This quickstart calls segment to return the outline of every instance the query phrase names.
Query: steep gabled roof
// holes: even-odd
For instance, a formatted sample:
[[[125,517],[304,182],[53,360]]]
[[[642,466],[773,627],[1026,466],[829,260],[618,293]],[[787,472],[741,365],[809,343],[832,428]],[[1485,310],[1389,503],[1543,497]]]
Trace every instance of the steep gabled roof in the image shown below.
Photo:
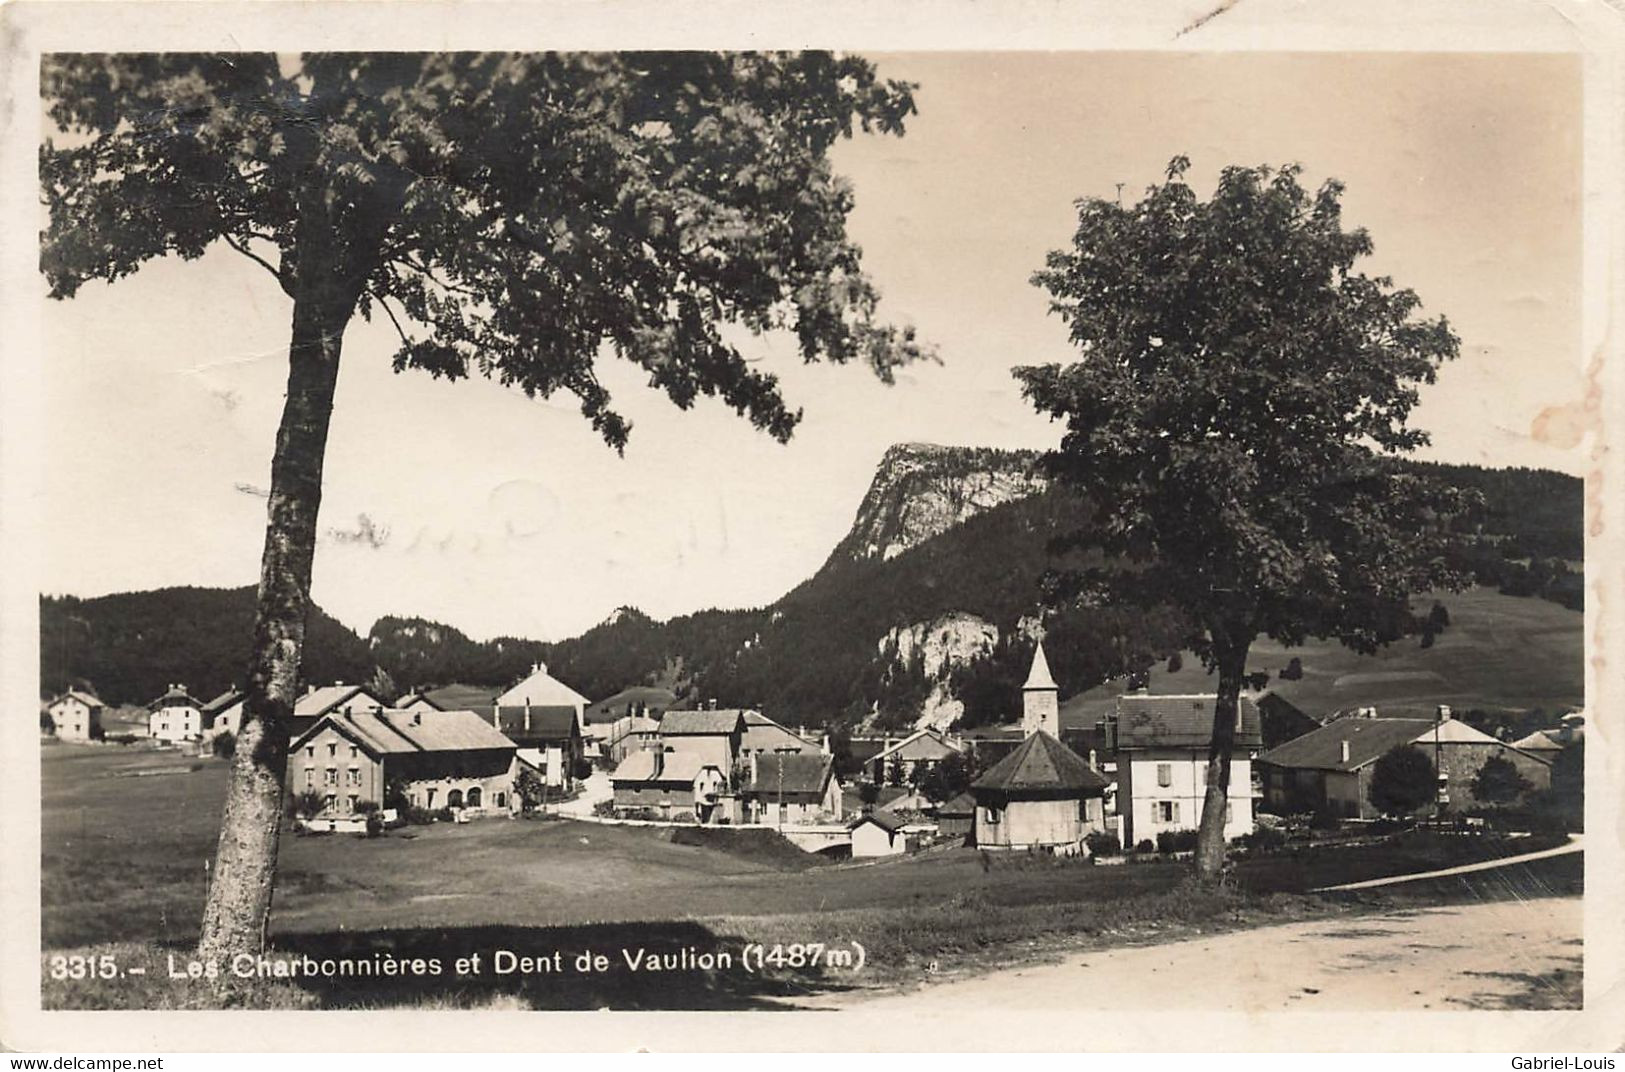
[[[974,815],[975,807],[975,800],[971,793],[965,792],[938,806],[936,815],[940,818],[969,818]]]
[[[1521,750],[1538,752],[1543,751],[1555,752],[1563,750],[1566,745],[1557,737],[1558,731],[1550,730],[1537,730],[1521,739],[1511,742],[1512,746]]]
[[[590,702],[586,697],[549,674],[545,665],[538,662],[527,676],[510,688],[496,697],[494,704],[499,707],[521,707],[527,704],[533,707],[567,706],[579,710],[585,708]]]
[[[1102,794],[1109,784],[1106,778],[1088,766],[1087,761],[1045,731],[1038,731],[1028,737],[1008,755],[977,779],[972,786],[973,790],[1001,793],[1058,791],[1085,796]]]
[[[212,716],[236,704],[244,698],[244,693],[236,687],[231,687],[209,701],[200,708],[202,714]]]
[[[741,729],[745,712],[741,709],[718,709],[712,710],[667,711],[662,718],[660,725],[662,735],[706,735],[729,734]]]
[[[894,835],[899,832],[907,825],[907,821],[893,813],[877,810],[863,813],[848,825],[848,830],[853,830],[866,823],[871,823],[880,827],[889,833]]]
[[[418,704],[422,704],[437,710],[447,710],[433,699],[424,691],[415,690],[396,699],[395,708],[400,709],[408,709]]]
[[[1206,748],[1211,738],[1217,697],[1213,694],[1160,695],[1130,694],[1117,699],[1117,749],[1156,748]],[[1247,696],[1239,697],[1240,724],[1235,735],[1235,746],[1245,749],[1258,748],[1262,745],[1261,722],[1257,706]]]
[[[902,759],[934,759],[963,751],[962,747],[954,743],[937,730],[926,728],[914,733],[874,756],[871,761],[885,762],[895,755]]]

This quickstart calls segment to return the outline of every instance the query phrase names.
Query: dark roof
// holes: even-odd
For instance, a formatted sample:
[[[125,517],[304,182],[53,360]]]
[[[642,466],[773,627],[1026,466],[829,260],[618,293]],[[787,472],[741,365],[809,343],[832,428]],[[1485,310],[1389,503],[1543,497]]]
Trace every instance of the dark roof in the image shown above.
[[[744,713],[741,709],[722,709],[718,710],[667,711],[661,719],[661,735],[699,735],[730,734],[741,727]]]
[[[493,715],[480,712],[481,716],[492,722],[499,730],[518,740],[566,740],[572,736],[576,725],[576,709],[571,706],[533,706],[529,708],[529,729],[526,728],[526,707],[503,706],[493,709]]]
[[[1434,727],[1434,721],[1426,719],[1349,717],[1341,719],[1285,743],[1259,757],[1259,762],[1284,767],[1353,771],[1373,761],[1396,746],[1411,743]],[[1349,760],[1342,759],[1342,743],[1347,741]]]
[[[781,791],[786,794],[822,796],[826,789],[833,770],[833,758],[827,755],[798,753],[778,753],[753,757],[752,767],[753,778],[743,791],[748,794],[771,797]]]
[[[1119,697],[1117,703],[1118,728],[1116,746],[1119,751],[1138,748],[1205,748],[1211,740],[1216,695],[1165,695],[1133,694]],[[1261,724],[1258,708],[1247,696],[1239,697],[1241,723],[1235,737],[1236,747],[1257,748],[1262,745]]]
[[[1037,731],[973,783],[972,789],[1000,793],[1039,791],[1063,791],[1070,795],[1088,796],[1102,793],[1109,783],[1105,777],[1088,766],[1086,761],[1047,732]]]
[[[936,813],[939,818],[967,818],[974,816],[975,804],[974,798],[969,792],[965,792],[940,805]]]
[[[432,699],[426,692],[415,690],[398,698],[395,703],[396,708],[405,709],[419,703],[423,703],[438,710],[447,710]]]
[[[851,830],[865,823],[872,823],[879,826],[892,834],[896,834],[907,825],[907,821],[893,813],[878,810],[862,814],[850,824],[847,829]]]

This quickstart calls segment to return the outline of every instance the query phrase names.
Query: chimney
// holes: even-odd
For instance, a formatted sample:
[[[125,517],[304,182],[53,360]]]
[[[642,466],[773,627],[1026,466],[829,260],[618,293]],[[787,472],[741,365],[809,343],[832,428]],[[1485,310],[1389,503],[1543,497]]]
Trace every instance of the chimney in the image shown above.
[[[1098,770],[1097,759],[1097,754],[1096,750],[1091,748],[1088,754],[1088,765],[1091,770]]]
[[[1347,763],[1351,760],[1350,747],[1350,742],[1346,739],[1340,740],[1340,762]]]
[[[411,724],[414,726],[420,726],[422,721],[421,714],[422,713],[414,711]]]
[[[1437,720],[1440,722],[1450,721],[1452,718],[1452,712],[1450,706],[1442,704],[1437,706]]]
[[[525,732],[529,733],[531,729],[531,709],[529,699],[527,696],[525,699],[523,722]]]

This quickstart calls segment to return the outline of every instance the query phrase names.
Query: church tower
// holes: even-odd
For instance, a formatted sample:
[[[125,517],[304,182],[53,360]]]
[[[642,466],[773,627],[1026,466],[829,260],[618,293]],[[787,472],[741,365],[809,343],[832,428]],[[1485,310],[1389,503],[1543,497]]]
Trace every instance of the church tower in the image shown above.
[[[1041,729],[1057,739],[1060,734],[1058,688],[1050,672],[1041,641],[1036,648],[1029,676],[1023,688],[1023,708],[1022,729],[1025,736],[1030,736]]]

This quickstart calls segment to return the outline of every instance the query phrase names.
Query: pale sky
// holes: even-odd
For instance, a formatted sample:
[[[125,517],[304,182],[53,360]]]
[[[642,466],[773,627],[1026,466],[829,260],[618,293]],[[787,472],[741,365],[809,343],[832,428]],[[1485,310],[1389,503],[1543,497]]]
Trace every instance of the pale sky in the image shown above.
[[[329,447],[314,598],[360,632],[386,612],[436,618],[479,638],[506,633],[551,640],[573,635],[626,603],[661,617],[703,608],[767,604],[814,572],[846,529],[884,449],[899,440],[1043,449],[1060,434],[1020,400],[1009,366],[1072,359],[1064,328],[1028,280],[1048,250],[1069,242],[1077,196],[1138,196],[1176,153],[1189,155],[1200,194],[1223,164],[1303,163],[1310,184],[1332,175],[1346,182],[1345,220],[1371,229],[1377,250],[1367,267],[1419,292],[1427,315],[1448,314],[1464,345],[1415,413],[1440,459],[1581,471],[1584,457],[1530,435],[1541,410],[1574,403],[1584,391],[1580,348],[1580,69],[1572,56],[993,53],[879,56],[882,74],[919,81],[919,112],[903,139],[864,137],[838,148],[837,167],[857,184],[852,228],[891,320],[912,323],[939,348],[943,365],[905,370],[888,390],[859,367],[802,367],[783,337],[751,344],[807,415],[790,445],[780,446],[713,402],[683,414],[644,386],[636,369],[606,361],[602,375],[635,428],[624,459],[601,445],[567,396],[543,403],[481,380],[451,384],[389,371],[392,329],[356,321],[348,334]],[[196,262],[156,262],[114,285],[89,284],[71,303],[44,302],[46,592],[90,595],[179,584],[238,586],[257,580],[270,456],[282,400],[290,303],[264,271],[222,247]],[[374,540],[345,539],[364,514],[376,528]]]

